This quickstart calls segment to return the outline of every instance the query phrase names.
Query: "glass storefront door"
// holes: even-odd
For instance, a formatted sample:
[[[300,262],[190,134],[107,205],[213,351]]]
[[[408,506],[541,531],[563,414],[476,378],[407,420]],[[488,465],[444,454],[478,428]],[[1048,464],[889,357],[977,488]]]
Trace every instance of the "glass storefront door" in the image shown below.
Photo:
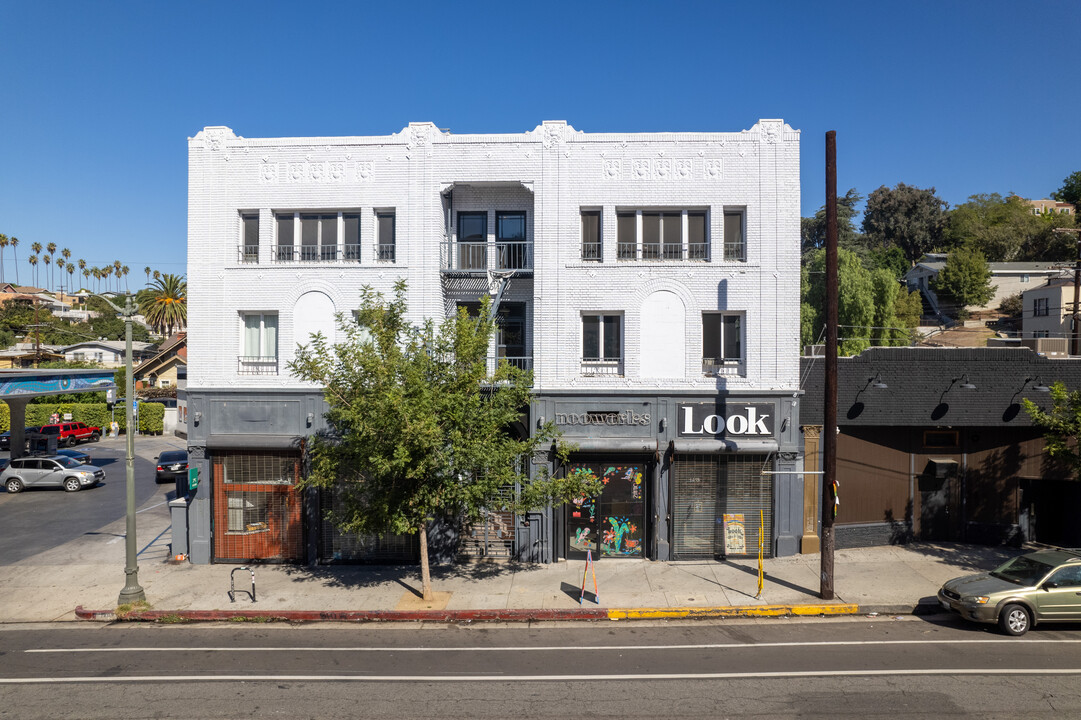
[[[588,472],[603,482],[604,486],[600,495],[592,498],[582,497],[566,505],[566,525],[568,533],[568,558],[583,559],[589,550],[595,557],[645,557],[646,485],[648,466],[646,462],[587,462],[571,464],[570,472],[578,470]]]

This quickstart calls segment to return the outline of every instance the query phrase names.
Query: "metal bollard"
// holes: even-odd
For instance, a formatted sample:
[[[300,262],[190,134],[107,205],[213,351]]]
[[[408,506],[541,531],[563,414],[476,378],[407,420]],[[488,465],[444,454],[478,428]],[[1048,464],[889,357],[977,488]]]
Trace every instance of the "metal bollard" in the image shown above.
[[[249,571],[251,574],[251,587],[250,596],[253,603],[256,602],[255,579],[254,571],[251,567],[245,566],[240,566],[232,569],[230,576],[230,588],[229,595],[231,602],[235,602],[235,596],[236,592],[235,587],[235,572],[245,570]],[[240,592],[249,592],[243,590]]]

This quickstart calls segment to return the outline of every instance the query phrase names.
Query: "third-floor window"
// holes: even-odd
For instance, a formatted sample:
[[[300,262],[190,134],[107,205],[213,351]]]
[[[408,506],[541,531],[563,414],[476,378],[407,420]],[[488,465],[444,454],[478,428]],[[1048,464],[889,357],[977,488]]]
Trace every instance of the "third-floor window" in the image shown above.
[[[308,262],[330,262],[340,260],[357,261],[361,259],[360,244],[360,214],[355,212],[321,212],[317,213],[277,213],[275,217],[276,223],[276,235],[275,260],[279,262],[301,261]]]

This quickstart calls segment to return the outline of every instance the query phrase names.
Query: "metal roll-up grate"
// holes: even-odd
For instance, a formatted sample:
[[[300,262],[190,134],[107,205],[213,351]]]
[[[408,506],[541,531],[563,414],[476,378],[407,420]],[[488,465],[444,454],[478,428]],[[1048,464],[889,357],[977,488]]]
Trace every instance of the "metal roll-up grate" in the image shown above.
[[[722,465],[722,508],[718,508],[718,518],[723,514],[742,515],[746,541],[746,552],[738,555],[757,556],[759,532],[761,526],[765,557],[771,557],[772,503],[772,484],[770,475],[763,475],[762,471],[769,468],[766,455],[736,455],[723,458]],[[723,537],[718,533],[718,555],[723,549]]]
[[[715,531],[717,511],[719,463],[716,457],[700,455],[681,455],[674,465],[672,519],[673,545],[672,551],[675,559],[712,558],[715,554]]]
[[[324,513],[320,516],[320,561],[331,563],[413,564],[419,562],[419,535],[400,535],[388,532],[379,534],[372,533],[362,534],[343,532]],[[323,489],[320,493],[322,508],[337,513],[345,510],[345,504],[339,493],[329,489]]]

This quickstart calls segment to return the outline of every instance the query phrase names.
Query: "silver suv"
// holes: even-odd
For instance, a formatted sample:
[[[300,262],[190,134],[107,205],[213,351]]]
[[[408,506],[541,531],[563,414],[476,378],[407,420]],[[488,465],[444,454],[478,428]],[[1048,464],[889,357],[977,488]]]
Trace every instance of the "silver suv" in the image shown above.
[[[4,485],[9,493],[17,493],[27,487],[62,487],[67,491],[72,492],[95,485],[106,477],[103,469],[92,465],[85,465],[68,457],[58,455],[46,457],[26,457],[13,459],[0,475],[0,484]]]

